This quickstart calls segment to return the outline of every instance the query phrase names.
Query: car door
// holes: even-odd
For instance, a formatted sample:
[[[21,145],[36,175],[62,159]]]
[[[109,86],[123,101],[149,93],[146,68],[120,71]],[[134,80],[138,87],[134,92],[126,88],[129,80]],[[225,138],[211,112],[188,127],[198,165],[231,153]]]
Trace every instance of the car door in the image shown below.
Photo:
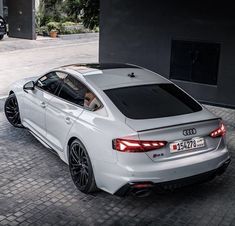
[[[66,138],[73,124],[79,116],[83,111],[84,101],[85,94],[87,89],[79,80],[68,74],[63,81],[60,89],[57,96],[54,96],[50,101],[46,110],[46,120],[47,138],[48,144],[56,150],[63,151],[64,143],[65,145]]]
[[[56,92],[59,87],[62,78],[61,75],[54,71],[43,76],[36,81],[34,90],[28,90],[24,91],[26,92],[24,100],[23,115],[23,124],[38,136],[44,139],[46,138],[45,114],[45,112],[46,108],[48,104],[48,103]]]

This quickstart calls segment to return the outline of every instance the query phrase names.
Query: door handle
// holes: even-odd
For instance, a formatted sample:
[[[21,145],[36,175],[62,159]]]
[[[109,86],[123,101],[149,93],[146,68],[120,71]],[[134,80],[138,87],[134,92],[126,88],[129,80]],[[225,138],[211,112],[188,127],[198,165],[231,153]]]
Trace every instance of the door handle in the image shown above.
[[[46,106],[45,102],[41,102],[41,104],[40,104],[42,108],[46,108]]]
[[[65,121],[67,124],[71,124],[71,120],[70,117],[66,117]]]

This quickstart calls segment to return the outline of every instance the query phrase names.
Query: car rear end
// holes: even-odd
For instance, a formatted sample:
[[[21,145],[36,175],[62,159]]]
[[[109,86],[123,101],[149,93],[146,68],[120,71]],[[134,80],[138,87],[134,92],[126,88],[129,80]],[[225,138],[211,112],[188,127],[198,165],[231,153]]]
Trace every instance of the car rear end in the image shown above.
[[[3,37],[6,33],[6,24],[4,19],[0,16],[0,36]]]
[[[149,189],[155,186],[170,188],[207,180],[212,178],[225,171],[230,161],[230,156],[225,144],[225,137],[226,129],[221,119],[216,117],[180,89],[170,82],[165,84],[147,84],[139,86],[133,86],[110,89],[104,91],[114,104],[126,117],[126,124],[138,134],[138,139],[128,136],[118,137],[113,139],[113,148],[117,154],[118,167],[120,167],[120,174],[119,180],[122,180],[122,185],[117,189],[115,193],[121,195],[132,189],[139,191]]]

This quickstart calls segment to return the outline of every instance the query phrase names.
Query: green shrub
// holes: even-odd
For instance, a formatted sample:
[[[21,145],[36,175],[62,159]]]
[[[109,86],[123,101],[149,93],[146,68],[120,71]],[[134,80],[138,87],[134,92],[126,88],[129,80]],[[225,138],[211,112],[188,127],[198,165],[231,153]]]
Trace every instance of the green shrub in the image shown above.
[[[46,25],[48,29],[48,31],[55,30],[59,32],[60,30],[60,23],[58,22],[48,22],[50,23],[46,23],[48,24]]]
[[[69,26],[73,26],[77,24],[76,23],[69,21],[67,21],[63,23],[60,25],[63,27]]]
[[[68,21],[65,22],[61,24],[60,34],[75,34],[84,33],[83,30],[83,26],[81,24]]]
[[[96,27],[92,30],[95,32],[99,32],[99,27]]]
[[[38,35],[47,36],[48,36],[49,33],[48,28],[47,26],[42,26],[38,28],[37,29],[36,31]]]
[[[57,22],[62,23],[68,21],[73,21],[77,23],[81,21],[86,28],[93,30],[99,26],[99,8],[100,8],[99,4],[100,0],[40,0],[40,3],[36,13],[36,22],[37,28],[46,25],[51,22]],[[57,27],[51,29],[59,29]]]
[[[35,13],[39,14],[40,18],[40,26],[43,26],[50,22],[57,21],[55,22],[59,22],[64,19],[65,16],[66,18],[66,14],[64,13],[63,6],[63,1],[65,0],[40,0],[40,5],[39,3],[38,11]]]

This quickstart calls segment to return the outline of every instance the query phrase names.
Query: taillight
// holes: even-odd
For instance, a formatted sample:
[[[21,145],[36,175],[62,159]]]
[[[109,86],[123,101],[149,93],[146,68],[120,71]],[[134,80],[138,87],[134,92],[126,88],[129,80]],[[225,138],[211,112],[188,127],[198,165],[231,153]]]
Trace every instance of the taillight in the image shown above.
[[[114,149],[121,152],[145,152],[157,149],[164,147],[167,143],[166,141],[146,141],[134,140],[120,139],[116,139],[114,140],[113,141],[113,149]]]
[[[226,133],[226,129],[223,123],[221,123],[220,127],[210,133],[210,136],[213,138],[224,136]]]

